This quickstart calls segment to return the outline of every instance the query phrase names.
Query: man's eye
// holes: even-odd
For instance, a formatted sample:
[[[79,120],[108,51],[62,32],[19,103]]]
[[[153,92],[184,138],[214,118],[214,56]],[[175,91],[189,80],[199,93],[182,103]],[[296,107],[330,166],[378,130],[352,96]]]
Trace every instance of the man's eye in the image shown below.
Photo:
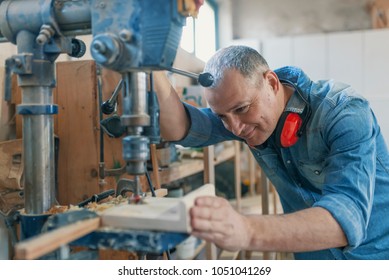
[[[240,107],[235,110],[237,114],[238,113],[246,113],[249,109],[249,105],[245,105],[247,106]]]

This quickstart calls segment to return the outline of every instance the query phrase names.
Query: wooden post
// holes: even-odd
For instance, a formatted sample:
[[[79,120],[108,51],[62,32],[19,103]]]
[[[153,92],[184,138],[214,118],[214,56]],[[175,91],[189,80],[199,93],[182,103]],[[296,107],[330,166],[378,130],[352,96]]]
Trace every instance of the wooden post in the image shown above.
[[[208,146],[203,149],[204,159],[204,184],[210,183],[215,185],[215,174],[214,153],[214,146]],[[212,243],[206,242],[206,258],[210,260],[214,260],[217,259],[217,251],[216,246]]]
[[[236,210],[239,212],[241,212],[241,178],[240,159],[240,142],[236,141],[234,141],[234,149],[235,153],[234,160],[234,164],[235,182],[235,186],[236,204]]]
[[[254,196],[256,192],[255,188],[256,184],[256,175],[255,173],[257,168],[256,167],[256,163],[254,157],[251,152],[250,149],[247,149],[248,153],[249,174],[249,178],[250,184],[249,189],[250,195]]]
[[[262,201],[262,215],[268,215],[269,213],[269,183],[267,178],[265,174],[261,168],[261,181],[262,191],[261,195]],[[269,260],[270,258],[270,252],[263,252],[263,259],[265,260]]]
[[[150,150],[152,165],[153,173],[155,181],[155,189],[157,189],[161,188],[160,178],[159,173],[159,169],[157,155],[156,146],[155,144],[151,144],[150,146]]]

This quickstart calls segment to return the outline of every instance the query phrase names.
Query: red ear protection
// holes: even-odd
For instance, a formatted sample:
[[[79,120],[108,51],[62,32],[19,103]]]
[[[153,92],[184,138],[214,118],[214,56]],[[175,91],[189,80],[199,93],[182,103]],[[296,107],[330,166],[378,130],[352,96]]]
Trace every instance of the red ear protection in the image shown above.
[[[302,120],[299,114],[291,112],[287,113],[279,136],[281,146],[285,148],[293,145],[298,141],[299,135],[298,135],[302,124]]]
[[[311,114],[311,110],[309,104],[304,98],[299,89],[295,84],[289,81],[285,80],[279,80],[283,83],[294,87],[296,93],[292,96],[290,101],[287,103],[291,106],[296,110],[287,109],[282,113],[275,130],[275,141],[277,146],[283,148],[287,148],[292,146],[296,143],[303,132]]]

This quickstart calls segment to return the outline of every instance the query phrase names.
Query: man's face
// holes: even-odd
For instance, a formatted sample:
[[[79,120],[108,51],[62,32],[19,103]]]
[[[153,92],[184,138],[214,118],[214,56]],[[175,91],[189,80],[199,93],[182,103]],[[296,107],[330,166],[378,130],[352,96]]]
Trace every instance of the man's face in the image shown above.
[[[278,86],[274,86],[277,80],[274,73],[270,71],[259,75],[263,75],[263,82],[261,87],[245,78],[237,70],[229,70],[225,75],[224,79],[218,88],[206,89],[205,94],[206,99],[212,111],[221,118],[225,127],[237,136],[245,140],[249,146],[254,146],[262,144],[268,139],[275,129],[278,119],[283,109],[283,105],[276,98]]]

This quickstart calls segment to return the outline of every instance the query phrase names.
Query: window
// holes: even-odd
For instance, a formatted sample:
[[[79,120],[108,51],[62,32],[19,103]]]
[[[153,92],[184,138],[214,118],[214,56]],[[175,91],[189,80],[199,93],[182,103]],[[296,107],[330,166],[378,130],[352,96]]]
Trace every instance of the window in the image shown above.
[[[198,16],[196,19],[189,17],[186,20],[186,26],[184,26],[180,46],[185,50],[195,55],[202,60],[206,61],[213,55],[217,48],[217,42],[216,38],[217,28],[217,19],[216,14],[217,6],[214,1],[207,0],[201,8],[200,8]]]

